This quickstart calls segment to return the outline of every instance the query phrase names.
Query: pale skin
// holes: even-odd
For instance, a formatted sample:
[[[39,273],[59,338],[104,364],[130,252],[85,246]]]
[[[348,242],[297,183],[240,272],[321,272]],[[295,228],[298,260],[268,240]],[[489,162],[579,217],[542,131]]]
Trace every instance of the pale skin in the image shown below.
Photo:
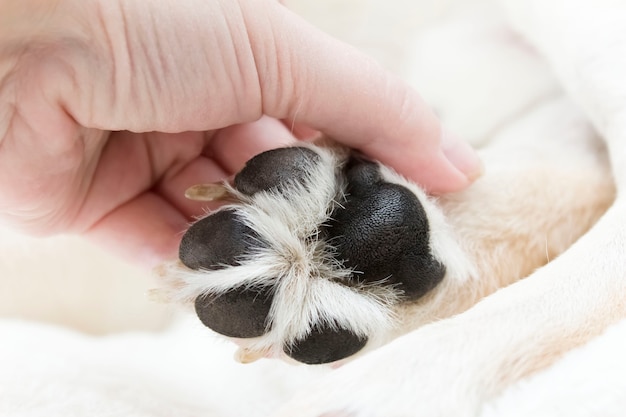
[[[0,4],[0,221],[32,234],[79,233],[118,253],[149,266],[175,256],[181,233],[195,216],[201,215],[206,204],[185,199],[184,190],[192,184],[218,182],[236,173],[250,157],[264,150],[292,143],[318,130],[387,164],[435,194],[466,188],[481,172],[480,162],[467,144],[446,133],[419,95],[368,57],[312,27],[274,0],[167,0],[156,2],[125,0],[4,0]]]

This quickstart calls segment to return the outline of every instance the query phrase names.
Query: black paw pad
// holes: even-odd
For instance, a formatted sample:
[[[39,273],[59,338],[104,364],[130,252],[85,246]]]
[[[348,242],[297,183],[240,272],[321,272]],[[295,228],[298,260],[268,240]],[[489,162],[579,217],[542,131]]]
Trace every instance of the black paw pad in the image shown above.
[[[235,176],[234,183],[237,190],[247,195],[252,195],[260,191],[267,191],[271,189],[276,189],[281,192],[281,187],[286,184],[295,182],[303,183],[312,166],[319,161],[320,157],[316,152],[310,149],[302,147],[292,147],[288,148],[280,148],[264,152],[256,156],[247,162],[244,168]]]
[[[425,212],[418,198],[408,189],[400,185],[386,182],[382,179],[377,165],[371,162],[353,158],[347,166],[346,176],[348,181],[346,202],[332,214],[332,220],[324,230],[330,242],[337,250],[337,258],[344,262],[344,266],[356,270],[352,277],[358,282],[375,282],[384,280],[388,284],[396,286],[409,298],[417,299],[435,287],[442,280],[446,268],[431,255],[429,245],[429,223]]]
[[[286,354],[297,361],[307,364],[322,364],[334,362],[345,358],[351,356],[361,350],[367,344],[367,338],[358,336],[349,330],[342,328],[335,328],[327,325],[325,326],[316,328],[302,340],[296,341],[293,345],[285,346],[284,350]]]
[[[238,288],[217,296],[211,294],[198,296],[195,301],[195,309],[196,313],[203,324],[216,332],[229,337],[242,338],[249,338],[261,336],[268,330],[267,320],[272,302],[273,296],[269,289],[258,289]]]
[[[179,257],[182,263],[189,268],[211,270],[220,269],[228,265],[232,266],[237,265],[240,257],[250,252],[250,248],[263,245],[255,232],[241,221],[233,210],[223,210],[215,213],[193,224],[183,236],[179,249]]]

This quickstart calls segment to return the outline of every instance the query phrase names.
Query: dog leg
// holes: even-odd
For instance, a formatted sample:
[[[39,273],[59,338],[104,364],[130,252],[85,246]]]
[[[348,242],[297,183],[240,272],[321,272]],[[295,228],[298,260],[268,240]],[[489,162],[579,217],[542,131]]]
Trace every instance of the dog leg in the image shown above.
[[[626,245],[626,199],[621,191],[626,188],[626,93],[624,49],[626,38],[622,24],[626,19],[626,6],[615,2],[527,1],[507,2],[515,20],[551,61],[563,79],[567,88],[588,113],[607,143],[618,190],[618,199],[598,223],[561,256],[523,280],[495,293],[461,315],[423,327],[344,367],[285,407],[279,415],[320,416],[470,416],[478,414],[483,402],[499,392],[508,384],[552,363],[565,352],[586,342],[603,331],[609,325],[626,316],[626,278],[624,249]]]
[[[362,417],[384,415],[390,417],[419,416],[472,416],[478,414],[482,403],[507,384],[551,363],[564,352],[588,340],[618,318],[626,315],[626,306],[623,295],[626,290],[626,274],[623,270],[623,249],[626,244],[626,229],[622,220],[626,214],[626,205],[614,206],[592,230],[563,255],[528,278],[512,285],[487,298],[463,314],[423,327],[336,371],[328,378],[305,393],[284,409],[280,416],[295,415],[306,417],[329,415],[333,412]],[[614,264],[607,264],[606,259],[615,259]],[[602,279],[608,275],[615,279]]]
[[[619,280],[611,285],[598,285],[605,257],[618,259],[626,239],[626,229],[617,222],[626,214],[626,207],[614,206],[595,227],[569,250],[527,278],[495,293],[460,315],[425,326],[341,368],[288,404],[278,415],[320,416],[340,411],[352,416],[470,416],[478,413],[483,402],[495,395],[506,385],[553,362],[564,352],[588,340],[625,313],[621,300],[626,284]],[[567,179],[561,180],[563,189],[547,187],[550,171],[540,175],[545,183],[534,192],[532,177],[537,169],[529,168],[527,174],[519,172],[516,178],[524,178],[524,187],[514,186],[519,205],[510,200],[503,207],[515,210],[537,209],[535,216],[524,214],[525,222],[518,230],[528,231],[528,235],[520,235],[521,243],[510,237],[502,240],[519,246],[511,248],[480,246],[474,256],[488,264],[500,265],[502,269],[478,267],[485,275],[473,283],[476,291],[498,279],[503,272],[516,268],[514,264],[521,253],[536,254],[536,240],[547,235],[547,226],[538,226],[536,217],[564,216],[568,208],[555,205],[559,198],[574,202],[590,192],[600,191],[600,187],[578,188],[580,195],[570,193]],[[488,182],[472,189],[457,202],[443,199],[442,203],[462,212],[449,212],[451,219],[458,218],[455,230],[471,227],[471,220],[480,223],[493,237],[508,229],[497,225],[506,215],[493,215],[491,223],[477,210],[465,211],[472,207],[491,213],[499,198],[496,183]],[[409,319],[420,323],[420,317],[436,304],[430,299],[410,313]],[[451,304],[458,303],[451,288],[441,289]],[[553,201],[552,207],[543,207],[543,201],[532,203],[533,198]],[[461,298],[472,296],[469,289],[456,294]],[[553,191],[542,196],[536,192],[546,187]],[[570,178],[581,185],[587,176]],[[502,175],[490,171],[489,177],[493,180]],[[547,142],[540,149],[549,154]],[[443,306],[435,308],[445,317]],[[519,164],[521,151],[514,151]],[[579,226],[575,220],[570,220],[570,226]],[[513,138],[506,138],[506,144],[510,146]],[[560,230],[567,230],[567,225],[561,225]],[[575,143],[570,135],[570,147]],[[509,284],[498,280],[500,286]],[[474,236],[481,229],[475,227]],[[490,241],[482,236],[479,241]]]
[[[210,215],[193,225],[182,239],[181,260],[185,267],[176,262],[171,270],[169,292],[175,300],[192,300],[201,321],[220,334],[235,339],[242,349],[238,359],[246,363],[262,357],[287,357],[312,364],[350,360],[424,324],[462,312],[488,294],[521,278],[562,252],[595,222],[614,198],[601,147],[575,107],[563,99],[542,106],[494,139],[495,143],[482,152],[490,171],[467,192],[440,198],[436,207],[421,191],[386,168],[357,159],[341,162],[329,148],[287,148],[264,153],[252,159],[235,179],[236,190],[227,186],[193,187],[191,195],[200,198],[229,195],[250,204],[236,204]],[[330,269],[343,258],[342,266],[359,269],[353,283],[345,278],[346,271]],[[342,323],[341,330],[319,330],[324,317],[332,317],[332,323]],[[337,207],[329,210],[340,183],[347,183],[346,198],[338,197]],[[269,184],[276,192],[258,191]],[[291,183],[298,179],[305,181],[303,188]],[[402,295],[395,300],[393,290],[402,289]],[[594,195],[580,200],[579,193]],[[337,286],[342,280],[351,286]]]

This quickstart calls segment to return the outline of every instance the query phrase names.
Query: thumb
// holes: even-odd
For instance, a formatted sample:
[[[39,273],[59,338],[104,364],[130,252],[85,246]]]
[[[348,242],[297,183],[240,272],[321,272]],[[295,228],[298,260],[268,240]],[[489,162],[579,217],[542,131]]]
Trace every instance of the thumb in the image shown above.
[[[380,65],[354,48],[328,36],[282,6],[276,4],[265,11],[269,23],[259,19],[248,19],[253,34],[255,25],[272,24],[274,39],[251,40],[261,86],[264,113],[274,117],[288,119],[314,127],[350,147],[355,148],[392,167],[401,174],[415,181],[432,193],[453,192],[464,188],[482,173],[482,166],[476,154],[466,142],[444,132],[438,119],[415,91],[399,78],[386,72]]]

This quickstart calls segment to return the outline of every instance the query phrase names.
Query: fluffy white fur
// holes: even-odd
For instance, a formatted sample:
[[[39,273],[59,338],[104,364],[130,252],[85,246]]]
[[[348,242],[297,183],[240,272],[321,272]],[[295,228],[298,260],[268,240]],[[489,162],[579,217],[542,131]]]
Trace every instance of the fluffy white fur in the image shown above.
[[[341,206],[345,191],[345,179],[340,173],[349,156],[349,151],[323,138],[316,144],[306,144],[307,148],[315,152],[320,158],[308,168],[302,184],[295,182],[285,185],[281,192],[270,190],[247,196],[227,185],[229,199],[236,199],[237,203],[221,208],[227,210],[235,210],[243,223],[253,230],[266,245],[247,254],[240,254],[240,264],[215,270],[191,270],[178,261],[164,265],[159,271],[164,287],[156,290],[160,298],[188,302],[203,294],[221,295],[230,289],[245,287],[272,287],[273,300],[268,319],[268,331],[263,336],[236,341],[247,354],[242,359],[262,356],[289,359],[283,352],[283,346],[292,344],[308,335],[316,324],[327,323],[340,328],[349,329],[355,334],[369,339],[366,348],[359,351],[360,355],[425,322],[405,319],[416,314],[408,314],[407,303],[401,302],[401,293],[394,287],[377,282],[345,286],[336,281],[349,281],[352,270],[345,268],[333,255],[332,243],[310,237],[318,234],[319,227],[329,221],[335,208]],[[429,244],[433,256],[447,267],[444,282],[436,291],[444,293],[437,298],[452,306],[468,306],[476,297],[460,297],[456,294],[463,285],[477,290],[477,285],[467,282],[478,274],[466,253],[459,245],[457,233],[448,223],[447,217],[439,205],[421,189],[400,176],[388,167],[380,166],[380,174],[385,181],[405,186],[420,200],[429,223]],[[435,309],[429,318],[443,317],[444,308]],[[469,198],[454,199],[469,206]],[[502,234],[501,230],[496,227],[490,229],[493,234]],[[444,309],[451,312],[459,312],[462,307]],[[420,307],[418,315],[424,316],[425,308]],[[468,232],[475,235],[478,230]],[[485,292],[473,291],[477,295]],[[484,287],[498,288],[493,285]]]
[[[625,405],[617,388],[626,383],[623,355],[626,327],[622,321],[602,335],[607,327],[624,317],[626,212],[622,189],[626,184],[626,82],[622,81],[626,71],[624,22],[626,9],[619,1],[512,0],[503,2],[515,27],[533,46],[514,33],[496,7],[488,2],[318,1],[292,4],[324,22],[323,8],[348,14],[333,13],[337,31],[384,60],[394,51],[390,65],[403,69],[453,130],[469,135],[475,143],[483,143],[487,175],[469,191],[437,201],[463,250],[476,262],[476,271],[490,272],[456,287],[443,286],[405,314],[411,328],[470,307],[479,298],[518,277],[531,273],[529,277],[489,296],[462,314],[425,326],[335,371],[287,366],[275,360],[242,366],[228,359],[234,348],[215,339],[196,322],[181,324],[161,333],[124,334],[93,338],[54,327],[9,320],[1,322],[0,415],[20,416],[95,415],[162,416],[166,415],[267,416],[292,397],[277,415],[319,416],[346,411],[356,416],[620,415]],[[61,276],[46,285],[52,295],[73,272],[31,240],[28,248],[46,267],[46,274],[57,268]],[[17,265],[8,257],[2,261],[2,281],[21,278],[27,295],[33,265]],[[24,297],[18,308],[55,311],[54,299]],[[529,207],[543,214],[519,224],[509,208]],[[590,231],[567,248],[613,200],[613,179],[617,188],[617,199]],[[98,261],[102,255],[86,251],[87,258],[74,261],[74,266]],[[603,145],[587,121],[591,121],[608,146],[610,163],[604,159]],[[117,300],[118,311],[129,312],[137,304]],[[12,240],[4,239],[5,253],[18,252]],[[561,92],[561,83],[581,107],[582,111]],[[86,292],[70,302],[99,299]],[[507,244],[489,246],[489,233]],[[428,25],[418,24],[424,10],[430,11]],[[107,320],[93,316],[91,321],[94,328]],[[453,294],[467,303],[448,304]],[[144,319],[144,328],[160,320]],[[510,256],[527,250],[531,257]],[[548,262],[546,266],[533,272],[532,266]],[[546,63],[557,72],[555,79]],[[90,311],[86,302],[79,308]]]

